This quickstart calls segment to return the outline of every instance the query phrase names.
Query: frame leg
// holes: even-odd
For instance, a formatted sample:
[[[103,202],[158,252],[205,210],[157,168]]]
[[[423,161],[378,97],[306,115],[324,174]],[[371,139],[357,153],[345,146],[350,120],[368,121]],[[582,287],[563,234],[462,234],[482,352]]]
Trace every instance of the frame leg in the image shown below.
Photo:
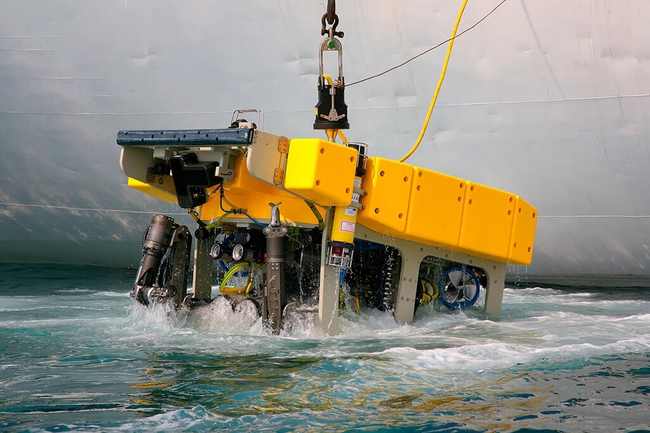
[[[319,319],[320,327],[326,335],[336,335],[338,332],[338,312],[340,281],[340,268],[327,265],[327,246],[331,238],[333,216],[334,208],[328,208],[326,215],[322,242],[320,264],[319,306]]]

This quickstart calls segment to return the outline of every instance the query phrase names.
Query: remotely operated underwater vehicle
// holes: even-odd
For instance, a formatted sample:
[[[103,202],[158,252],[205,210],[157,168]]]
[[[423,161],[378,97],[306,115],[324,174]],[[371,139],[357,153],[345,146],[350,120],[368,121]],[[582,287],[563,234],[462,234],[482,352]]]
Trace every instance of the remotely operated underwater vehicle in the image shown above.
[[[218,262],[219,290],[234,306],[247,303],[257,309],[270,329],[279,333],[287,306],[299,304],[318,306],[319,325],[326,334],[336,334],[343,287],[357,308],[365,307],[391,311],[400,323],[411,323],[417,308],[435,299],[451,309],[472,307],[484,293],[483,308],[489,314],[498,314],[501,310],[506,264],[529,264],[532,259],[537,209],[515,194],[398,161],[369,156],[367,144],[348,141],[342,131],[349,128],[342,62],[341,32],[337,32],[338,18],[330,7],[322,19],[324,39],[320,46],[319,97],[313,129],[326,131],[328,139],[308,138],[293,139],[257,129],[263,114],[258,110],[237,110],[225,129],[120,131],[116,141],[122,146],[121,166],[133,188],[186,209],[196,220],[192,293],[188,293],[192,236],[189,228],[164,215],[155,215],[143,238],[143,254],[131,296],[144,305],[170,301],[178,308],[198,308],[211,302],[214,260]],[[323,69],[323,53],[332,52],[338,54],[338,78],[335,82]],[[232,288],[227,284],[235,274],[245,282]],[[257,116],[257,123],[241,118],[244,114]]]

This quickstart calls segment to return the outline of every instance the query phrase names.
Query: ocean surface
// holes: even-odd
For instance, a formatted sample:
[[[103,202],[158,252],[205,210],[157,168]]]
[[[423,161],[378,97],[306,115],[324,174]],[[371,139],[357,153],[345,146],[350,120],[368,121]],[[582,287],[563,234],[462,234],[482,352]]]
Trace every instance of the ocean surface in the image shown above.
[[[250,311],[234,312],[220,301],[192,314],[136,306],[128,295],[136,270],[60,266],[1,264],[0,269],[0,432],[158,432],[162,431],[307,432],[384,431],[409,432],[581,432],[650,431],[650,288],[622,288],[538,287],[506,289],[501,316],[489,319],[478,309],[450,311],[433,303],[420,309],[412,326],[398,326],[389,314],[377,311],[343,312],[340,336],[322,336],[311,313],[296,314],[289,328],[277,336],[267,334]]]

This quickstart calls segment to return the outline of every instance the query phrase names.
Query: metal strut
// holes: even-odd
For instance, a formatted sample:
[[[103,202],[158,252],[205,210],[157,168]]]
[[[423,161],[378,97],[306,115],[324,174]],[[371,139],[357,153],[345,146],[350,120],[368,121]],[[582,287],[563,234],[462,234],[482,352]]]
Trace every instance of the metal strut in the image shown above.
[[[279,333],[282,323],[282,312],[286,304],[285,275],[285,264],[284,237],[287,233],[289,229],[282,225],[280,219],[279,206],[281,203],[274,204],[270,203],[272,207],[270,222],[262,231],[266,237],[266,252],[267,256],[263,269],[265,283],[263,301],[263,319],[265,323],[269,325],[274,333]]]

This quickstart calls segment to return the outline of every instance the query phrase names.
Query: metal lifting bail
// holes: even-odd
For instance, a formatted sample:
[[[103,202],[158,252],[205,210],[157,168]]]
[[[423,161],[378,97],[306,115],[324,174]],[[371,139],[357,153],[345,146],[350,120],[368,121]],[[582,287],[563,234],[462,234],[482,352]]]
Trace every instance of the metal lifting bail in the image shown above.
[[[316,116],[313,128],[318,130],[339,129],[349,129],[349,123],[347,117],[347,106],[344,100],[344,82],[342,60],[342,43],[334,36],[343,37],[345,33],[336,30],[339,20],[335,12],[335,0],[329,0],[327,11],[323,16],[321,20],[322,24],[321,35],[329,35],[321,43],[319,49],[319,57],[318,102],[316,106]],[[324,51],[338,51],[338,79],[334,82],[328,75],[324,73],[323,58]],[[326,30],[326,21],[330,24],[330,28]]]

